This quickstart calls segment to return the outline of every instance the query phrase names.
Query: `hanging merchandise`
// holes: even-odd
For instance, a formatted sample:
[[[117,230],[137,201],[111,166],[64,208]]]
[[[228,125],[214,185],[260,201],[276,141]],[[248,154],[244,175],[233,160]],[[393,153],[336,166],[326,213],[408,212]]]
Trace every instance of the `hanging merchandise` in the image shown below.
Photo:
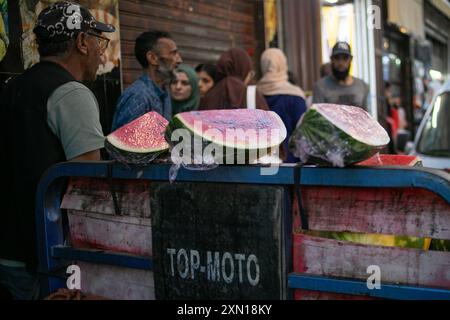
[[[8,7],[7,0],[0,0],[0,61],[2,61],[6,54],[9,43],[8,20]]]
[[[101,0],[103,1],[81,0],[80,4],[90,9],[91,14],[99,21],[107,24],[111,24],[118,30],[107,37],[110,39],[109,45],[104,55],[105,58],[98,71],[98,76],[110,72],[115,68],[119,68],[120,64],[121,49],[120,42],[120,34],[118,0]],[[27,69],[39,61],[39,57],[37,45],[35,41],[35,37],[33,30],[37,17],[42,10],[52,3],[57,2],[57,0],[19,0],[21,18],[22,22],[22,49],[24,68]],[[0,0],[0,2],[7,0]]]

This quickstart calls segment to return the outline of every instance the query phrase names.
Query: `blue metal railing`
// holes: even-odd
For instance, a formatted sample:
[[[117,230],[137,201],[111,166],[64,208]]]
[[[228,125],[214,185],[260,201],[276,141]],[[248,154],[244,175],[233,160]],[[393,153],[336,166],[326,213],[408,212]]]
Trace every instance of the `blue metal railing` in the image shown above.
[[[47,275],[64,267],[64,261],[77,260],[148,270],[152,270],[153,264],[151,258],[98,251],[72,249],[64,246],[63,226],[60,211],[64,178],[73,177],[85,177],[111,179],[129,179],[159,181],[169,181],[170,164],[157,164],[142,168],[129,168],[110,162],[96,162],[76,163],[68,162],[55,165],[48,170],[41,180],[37,192],[36,220],[39,248],[39,271],[46,276],[42,284],[45,292],[50,293],[65,285],[60,278]],[[410,187],[426,189],[440,196],[450,204],[450,175],[440,171],[420,168],[398,167],[381,168],[359,167],[342,169],[330,168],[302,167],[301,172],[300,185],[305,186],[396,188],[406,188]],[[181,168],[177,176],[176,182],[203,182],[274,185],[291,186],[295,184],[294,174],[298,167],[291,165],[281,165],[276,175],[261,175],[261,166],[222,166],[210,171],[191,171]],[[292,289],[301,288],[343,293],[357,293],[375,295],[361,289],[362,284],[356,281],[348,281],[291,274],[288,278],[288,286]],[[447,298],[450,291],[400,286],[386,286],[379,297],[400,299],[409,297],[434,298]],[[286,252],[291,252],[288,247]]]

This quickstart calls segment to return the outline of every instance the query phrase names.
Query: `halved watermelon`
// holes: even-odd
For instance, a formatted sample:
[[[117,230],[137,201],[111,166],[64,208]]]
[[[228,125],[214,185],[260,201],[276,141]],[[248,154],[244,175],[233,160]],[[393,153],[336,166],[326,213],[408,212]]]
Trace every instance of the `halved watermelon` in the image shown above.
[[[402,236],[378,234],[369,234],[349,232],[318,231],[311,231],[295,230],[298,232],[305,233],[309,235],[336,240],[341,240],[360,244],[376,246],[411,248],[426,250],[430,250],[430,244],[434,241],[429,238],[425,238]]]
[[[147,113],[115,131],[106,137],[105,147],[113,158],[122,162],[133,164],[145,165],[150,163],[159,155],[170,148],[164,137],[164,133],[169,122],[156,112],[151,112]]]
[[[385,129],[363,109],[356,107],[342,105],[328,104],[315,104],[304,115],[292,136],[289,144],[291,152],[296,156],[300,158],[303,163],[330,164],[340,167],[364,161],[383,149],[389,143],[390,139]]]
[[[169,143],[176,145],[179,141],[172,141],[172,134],[179,129],[183,129],[189,134],[192,139],[192,152],[203,152],[212,148],[222,149],[222,155],[215,154],[213,155],[218,164],[229,163],[230,156],[237,161],[234,157],[238,154],[244,155],[245,163],[251,162],[252,156],[256,154],[263,156],[278,148],[282,142],[286,139],[287,133],[286,128],[282,120],[276,113],[257,109],[253,110],[247,109],[235,109],[231,110],[219,110],[197,111],[187,112],[178,114],[172,119],[167,128],[166,133],[166,138]],[[195,149],[194,142],[200,140],[201,150]],[[199,159],[198,155],[192,154],[192,159]]]

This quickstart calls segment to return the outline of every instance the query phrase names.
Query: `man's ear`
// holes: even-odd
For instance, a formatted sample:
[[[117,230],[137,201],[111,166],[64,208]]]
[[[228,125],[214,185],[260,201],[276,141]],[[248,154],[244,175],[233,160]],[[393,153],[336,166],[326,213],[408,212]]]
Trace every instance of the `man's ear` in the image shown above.
[[[77,37],[75,41],[75,46],[79,52],[80,51],[82,54],[87,55],[88,53],[88,49],[87,42],[86,33],[82,32],[80,32]]]
[[[158,65],[159,58],[158,57],[154,52],[150,51],[148,51],[146,55],[146,58],[150,66],[151,65]]]

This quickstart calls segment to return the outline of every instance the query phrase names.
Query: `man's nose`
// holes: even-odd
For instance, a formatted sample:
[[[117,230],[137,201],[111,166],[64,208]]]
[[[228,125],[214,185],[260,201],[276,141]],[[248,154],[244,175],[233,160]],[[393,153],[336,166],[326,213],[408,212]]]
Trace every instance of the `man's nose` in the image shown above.
[[[345,68],[346,66],[346,61],[342,60],[339,60],[338,63],[339,68]]]
[[[107,58],[105,52],[102,52],[100,56],[100,60],[102,65],[105,65],[107,62]]]
[[[183,61],[180,54],[178,52],[176,58],[176,63],[179,64],[181,64]]]

